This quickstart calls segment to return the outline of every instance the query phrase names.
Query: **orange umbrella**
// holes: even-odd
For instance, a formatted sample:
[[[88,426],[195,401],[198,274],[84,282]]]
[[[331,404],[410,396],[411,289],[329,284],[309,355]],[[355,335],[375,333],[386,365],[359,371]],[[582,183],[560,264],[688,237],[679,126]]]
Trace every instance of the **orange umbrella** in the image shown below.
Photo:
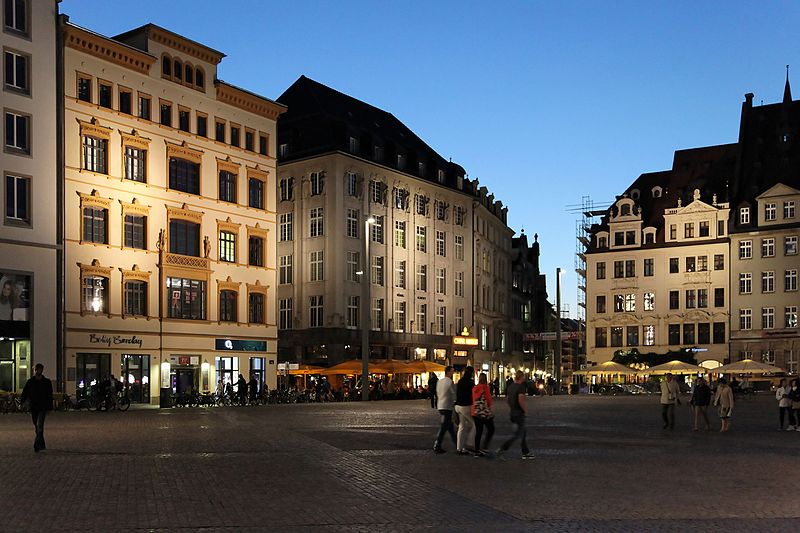
[[[374,361],[374,368],[371,362],[370,367],[370,372],[380,374],[394,374],[413,373],[413,371],[409,369],[409,365],[406,361],[392,360],[384,360],[380,361]]]
[[[419,360],[415,361],[408,362],[408,371],[412,373],[437,372],[444,372],[445,366],[440,364],[424,360]]]
[[[297,369],[290,369],[289,372],[290,375],[313,375],[318,374],[322,371],[325,370],[324,367],[320,367],[318,366],[301,364]]]
[[[320,374],[325,375],[334,375],[361,374],[362,370],[362,360],[348,360],[321,371]],[[372,370],[370,367],[370,373]]]

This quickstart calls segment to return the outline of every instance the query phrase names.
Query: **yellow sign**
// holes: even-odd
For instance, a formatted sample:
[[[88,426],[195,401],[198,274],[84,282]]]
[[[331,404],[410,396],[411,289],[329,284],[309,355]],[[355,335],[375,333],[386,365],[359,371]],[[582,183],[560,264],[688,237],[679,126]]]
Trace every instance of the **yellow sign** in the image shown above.
[[[478,338],[470,337],[459,336],[455,336],[453,339],[453,344],[460,346],[478,346]]]

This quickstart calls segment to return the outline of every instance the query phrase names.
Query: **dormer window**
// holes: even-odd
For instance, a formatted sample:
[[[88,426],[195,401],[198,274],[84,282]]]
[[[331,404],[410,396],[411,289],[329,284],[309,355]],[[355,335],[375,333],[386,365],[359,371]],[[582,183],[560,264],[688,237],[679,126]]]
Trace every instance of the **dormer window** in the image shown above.
[[[750,208],[748,207],[741,207],[739,210],[739,223],[743,225],[744,224],[749,224],[750,222]]]
[[[654,234],[655,233],[649,232],[645,234],[645,244],[653,244],[655,236]]]
[[[614,233],[614,245],[617,246],[624,246],[625,244],[625,236],[624,232],[619,231]]]
[[[635,245],[636,243],[636,232],[634,231],[626,231],[625,234],[625,244],[628,245]]]
[[[628,204],[623,204],[620,209],[620,216],[629,216],[631,213],[630,205]]]
[[[607,237],[603,236],[604,237],[598,237],[597,244],[598,242],[598,248],[607,248]]]
[[[445,174],[444,170],[440,169],[438,169],[437,174],[437,179],[439,183],[444,183],[445,179]]]
[[[767,203],[765,206],[765,221],[772,221],[776,220],[777,216],[777,203]]]
[[[662,188],[657,186],[652,189],[652,197],[655,198],[660,198],[662,195]]]
[[[637,189],[633,189],[632,191],[631,189],[630,195],[631,199],[636,200],[638,200],[640,196],[640,191]]]

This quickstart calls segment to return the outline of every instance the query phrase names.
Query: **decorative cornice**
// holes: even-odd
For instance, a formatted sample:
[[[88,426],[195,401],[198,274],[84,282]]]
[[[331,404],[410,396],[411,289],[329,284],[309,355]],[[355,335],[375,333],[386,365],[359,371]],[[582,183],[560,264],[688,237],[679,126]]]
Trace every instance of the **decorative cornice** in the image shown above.
[[[80,198],[81,202],[81,208],[90,206],[94,206],[99,207],[105,209],[110,209],[112,198],[104,198],[99,196],[99,192],[95,189],[89,195],[76,191]]]
[[[156,58],[146,53],[134,49],[122,44],[72,25],[64,25],[64,42],[65,46],[105,60],[143,74],[148,74],[151,66],[156,62]]]
[[[230,290],[234,291],[238,293],[240,289],[241,282],[236,282],[232,281],[231,277],[229,275],[226,280],[217,280],[219,291],[226,290]]]
[[[279,115],[286,111],[285,107],[272,101],[217,80],[215,83],[216,87],[216,100],[271,120],[277,120]]]
[[[99,126],[97,119],[93,117],[89,122],[83,121],[76,118],[76,121],[79,123],[81,136],[85,135],[94,136],[109,140],[113,131],[114,130],[110,127]]]
[[[262,294],[267,295],[268,291],[270,287],[267,285],[261,285],[258,279],[255,284],[251,284],[247,283],[246,286],[249,293],[258,293]]]
[[[123,215],[129,213],[134,213],[146,216],[148,215],[151,208],[151,206],[141,205],[135,197],[130,204],[119,199],[119,203],[121,204]]]
[[[269,170],[262,170],[258,165],[255,167],[246,166],[247,177],[253,177],[259,179],[263,181],[267,181],[269,176]]]
[[[176,157],[189,160],[195,163],[200,164],[202,160],[203,151],[198,149],[192,148],[187,145],[185,141],[181,144],[176,144],[165,141],[165,143],[167,150],[167,157]]]
[[[153,41],[211,64],[216,65],[222,60],[224,54],[199,44],[181,36],[174,34],[156,26],[151,25],[148,30],[148,35]]]
[[[186,203],[184,203],[181,208],[166,206],[168,219],[175,219],[173,218],[187,220],[201,225],[204,212],[197,211],[193,211],[188,208]]]
[[[121,130],[119,130],[120,135],[122,140],[122,146],[126,145],[146,150],[149,148],[150,138],[143,137],[133,128],[130,133],[126,133]]]
[[[236,223],[232,222],[229,216],[225,221],[217,220],[218,231],[227,231],[238,234],[241,224]]]
[[[82,278],[86,276],[96,276],[110,278],[111,274],[112,267],[102,267],[98,259],[94,259],[91,264],[87,264],[77,263],[80,269]]]
[[[229,156],[225,159],[216,158],[218,169],[218,171],[226,171],[234,174],[238,176],[241,165],[232,161]]]
[[[247,228],[248,236],[252,235],[253,236],[257,236],[266,239],[268,238],[269,229],[263,228],[260,227],[259,223],[256,223],[255,227],[247,225],[246,228]]]
[[[126,270],[120,267],[119,270],[122,275],[123,282],[128,281],[134,280],[148,282],[152,273],[153,272],[147,271],[141,271],[138,266],[139,265],[134,265],[132,270]]]

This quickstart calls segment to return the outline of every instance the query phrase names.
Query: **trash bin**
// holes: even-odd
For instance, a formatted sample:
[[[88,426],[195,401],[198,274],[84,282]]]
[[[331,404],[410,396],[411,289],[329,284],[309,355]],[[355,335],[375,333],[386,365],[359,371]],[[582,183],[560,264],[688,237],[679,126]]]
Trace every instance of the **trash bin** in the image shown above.
[[[160,388],[159,408],[172,408],[171,390],[170,388]]]

